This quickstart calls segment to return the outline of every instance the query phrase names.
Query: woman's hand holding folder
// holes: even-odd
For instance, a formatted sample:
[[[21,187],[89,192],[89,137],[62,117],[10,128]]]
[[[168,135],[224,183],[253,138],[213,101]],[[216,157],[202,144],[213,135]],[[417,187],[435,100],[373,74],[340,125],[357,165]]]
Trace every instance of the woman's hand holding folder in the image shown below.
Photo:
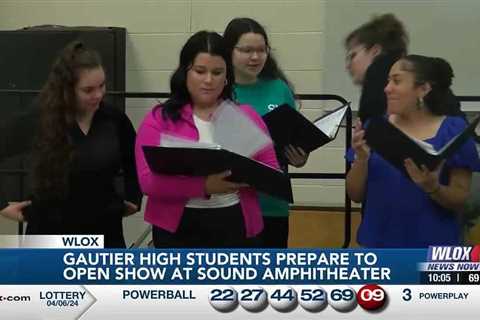
[[[305,152],[301,147],[296,147],[290,144],[285,149],[285,155],[289,163],[295,167],[299,168],[304,166],[306,163],[308,159],[309,153]]]
[[[231,171],[227,170],[217,174],[212,174],[207,176],[205,186],[205,193],[209,195],[216,194],[220,194],[237,192],[240,188],[244,187],[248,187],[248,184],[231,182],[225,179],[231,175]]]
[[[407,158],[404,162],[405,167],[408,174],[412,180],[417,185],[428,194],[433,194],[439,191],[440,187],[439,177],[440,173],[442,167],[446,160],[444,160],[434,169],[436,170],[430,171],[425,165],[421,165],[419,168],[411,158]]]

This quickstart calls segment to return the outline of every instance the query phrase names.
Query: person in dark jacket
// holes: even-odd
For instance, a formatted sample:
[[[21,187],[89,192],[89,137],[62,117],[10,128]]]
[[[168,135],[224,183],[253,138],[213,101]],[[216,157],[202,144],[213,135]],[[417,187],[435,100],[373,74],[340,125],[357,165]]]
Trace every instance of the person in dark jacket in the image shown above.
[[[384,91],[387,84],[388,73],[394,63],[407,54],[409,38],[406,30],[402,22],[392,14],[388,13],[379,16],[375,16],[369,21],[351,32],[345,39],[344,44],[346,51],[346,67],[350,74],[354,83],[362,88],[358,111],[358,116],[363,124],[367,119],[373,116],[385,116],[387,103]],[[460,103],[454,94],[450,90],[445,98],[447,109],[445,115],[466,117],[460,109]]]
[[[358,114],[362,122],[373,116],[384,115],[386,111],[386,97],[384,91],[387,81],[389,70],[395,62],[407,53],[408,39],[408,35],[402,23],[392,14],[383,14],[385,15],[376,16],[366,23],[351,32],[345,39],[344,43],[346,51],[346,67],[350,74],[354,83],[362,87],[362,91],[359,105]]]
[[[13,121],[0,125],[0,160],[30,150],[32,155],[32,197],[27,201],[16,203],[1,203],[0,214],[8,218],[27,222],[27,234],[97,234],[104,235],[104,247],[125,247],[122,223],[123,217],[139,211],[142,197],[136,172],[134,155],[135,131],[128,117],[120,111],[103,103],[106,87],[105,73],[98,53],[76,40],[65,47],[55,61],[48,78],[38,97],[38,106],[33,113],[18,117]],[[115,182],[119,172],[123,172],[124,182],[123,195],[117,192]],[[35,134],[28,134],[36,129]]]

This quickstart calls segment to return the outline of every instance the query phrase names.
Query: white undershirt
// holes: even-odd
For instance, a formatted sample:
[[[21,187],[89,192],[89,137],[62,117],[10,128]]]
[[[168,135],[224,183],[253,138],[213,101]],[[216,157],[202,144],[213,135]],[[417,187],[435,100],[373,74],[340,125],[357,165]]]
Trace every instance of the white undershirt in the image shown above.
[[[211,195],[210,199],[202,198],[192,198],[187,202],[186,207],[195,208],[219,208],[232,206],[240,202],[238,192],[234,192],[235,193],[215,194]],[[199,142],[211,143],[215,143],[213,140],[213,126],[211,122],[205,121],[194,115],[193,119],[199,133]]]

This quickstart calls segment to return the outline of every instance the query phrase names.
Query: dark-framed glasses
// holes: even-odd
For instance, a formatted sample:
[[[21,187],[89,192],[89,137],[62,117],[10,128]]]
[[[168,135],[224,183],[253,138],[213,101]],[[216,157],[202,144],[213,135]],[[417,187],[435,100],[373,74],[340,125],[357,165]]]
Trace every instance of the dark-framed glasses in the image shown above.
[[[255,53],[259,56],[265,56],[269,54],[270,52],[270,48],[268,47],[257,47],[257,48],[250,46],[235,46],[234,48],[241,53],[246,55],[251,56]]]

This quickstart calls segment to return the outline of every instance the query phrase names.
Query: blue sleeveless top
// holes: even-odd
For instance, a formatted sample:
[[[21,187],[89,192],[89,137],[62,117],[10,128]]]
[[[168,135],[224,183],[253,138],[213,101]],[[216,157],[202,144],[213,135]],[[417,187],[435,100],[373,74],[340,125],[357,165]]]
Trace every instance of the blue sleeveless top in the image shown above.
[[[419,248],[431,245],[459,245],[461,240],[461,231],[458,214],[441,206],[434,201],[419,187],[407,177],[376,153],[372,151],[368,165],[368,174],[362,220],[358,231],[357,240],[364,247],[388,247]],[[440,184],[448,185],[450,171],[454,168],[463,168],[473,171],[480,171],[480,162],[474,139],[469,139],[455,154],[448,158],[440,174]],[[447,116],[443,121],[436,135],[429,139],[424,140],[438,150],[467,126],[464,118]],[[349,162],[353,162],[354,156],[354,149],[348,149],[346,157]]]

